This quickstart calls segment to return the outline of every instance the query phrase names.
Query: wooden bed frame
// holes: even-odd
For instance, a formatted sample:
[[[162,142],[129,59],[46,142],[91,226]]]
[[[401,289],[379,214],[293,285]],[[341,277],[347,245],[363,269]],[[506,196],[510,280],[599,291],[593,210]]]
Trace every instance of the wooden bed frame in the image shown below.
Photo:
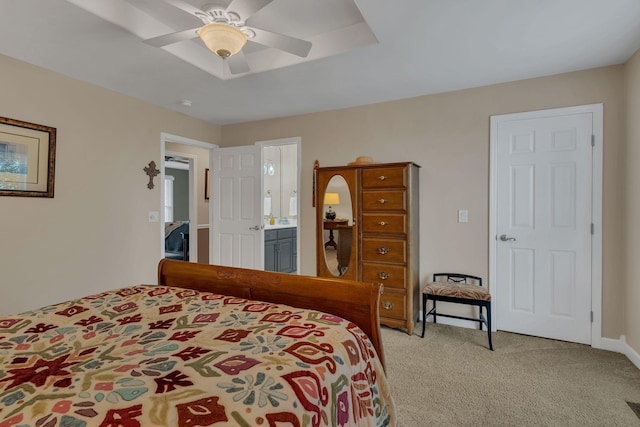
[[[278,303],[296,307],[321,311],[341,317],[354,323],[367,334],[377,352],[384,369],[385,363],[379,324],[379,301],[381,290],[381,284],[314,277],[193,263],[161,259],[158,268],[158,285],[180,287],[267,302]]]

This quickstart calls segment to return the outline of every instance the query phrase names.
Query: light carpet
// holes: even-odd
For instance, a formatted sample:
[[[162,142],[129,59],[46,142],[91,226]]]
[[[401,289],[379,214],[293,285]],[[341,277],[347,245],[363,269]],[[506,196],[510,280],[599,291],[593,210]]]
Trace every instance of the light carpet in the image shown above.
[[[640,402],[640,371],[622,354],[594,349],[589,346],[503,332],[493,333],[494,352],[488,350],[486,331],[429,323],[425,338],[420,338],[421,326],[417,327],[414,335],[410,336],[401,331],[383,327],[382,334],[388,376],[399,413],[399,425],[406,427],[434,425],[451,426],[640,426],[640,420],[627,402]]]

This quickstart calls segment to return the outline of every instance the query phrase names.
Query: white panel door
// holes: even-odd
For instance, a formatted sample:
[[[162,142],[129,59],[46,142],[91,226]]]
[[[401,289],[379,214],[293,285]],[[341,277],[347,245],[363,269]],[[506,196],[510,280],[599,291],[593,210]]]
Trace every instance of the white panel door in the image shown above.
[[[255,269],[263,270],[264,265],[262,225],[262,171],[260,148],[256,146],[244,146],[240,147],[213,149],[211,182],[212,226],[212,242],[211,247],[213,264]]]
[[[591,300],[592,150],[593,118],[591,113],[500,121],[497,127],[496,186],[496,245],[497,327],[502,330],[587,344],[591,343]]]

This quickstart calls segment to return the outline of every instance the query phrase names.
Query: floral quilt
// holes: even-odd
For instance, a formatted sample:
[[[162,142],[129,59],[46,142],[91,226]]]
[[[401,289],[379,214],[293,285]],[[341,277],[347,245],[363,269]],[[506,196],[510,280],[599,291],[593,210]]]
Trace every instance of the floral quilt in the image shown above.
[[[85,426],[118,427],[159,426],[392,426],[396,424],[395,408],[381,364],[370,341],[357,326],[341,318],[321,312],[179,288],[151,286],[138,286],[111,291],[13,316],[0,317],[0,426],[76,427]]]

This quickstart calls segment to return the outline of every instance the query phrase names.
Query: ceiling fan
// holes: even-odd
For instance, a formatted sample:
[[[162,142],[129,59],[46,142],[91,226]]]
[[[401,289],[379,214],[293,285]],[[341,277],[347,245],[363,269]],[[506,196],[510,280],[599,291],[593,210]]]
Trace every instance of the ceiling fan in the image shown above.
[[[161,47],[195,38],[199,36],[208,48],[221,58],[227,61],[232,74],[248,73],[250,69],[242,49],[248,40],[284,51],[300,57],[306,57],[311,49],[312,44],[308,41],[247,25],[245,21],[274,0],[232,0],[227,7],[214,4],[206,5],[201,9],[181,0],[163,0],[167,3],[201,20],[204,25],[187,30],[167,34],[144,40],[150,46]]]

